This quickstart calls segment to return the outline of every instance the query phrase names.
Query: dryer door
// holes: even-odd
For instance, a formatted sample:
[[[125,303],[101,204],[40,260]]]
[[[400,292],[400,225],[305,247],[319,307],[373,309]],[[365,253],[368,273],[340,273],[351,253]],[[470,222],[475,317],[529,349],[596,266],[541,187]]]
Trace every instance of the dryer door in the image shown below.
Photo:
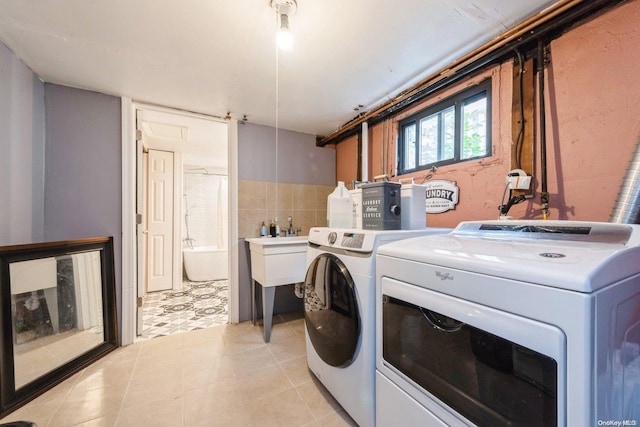
[[[314,259],[309,266],[306,274],[304,299],[305,307],[305,323],[309,338],[316,352],[324,362],[332,366],[345,367],[351,364],[355,356],[360,335],[360,321],[354,281],[343,262],[337,257],[328,253],[323,253]]]

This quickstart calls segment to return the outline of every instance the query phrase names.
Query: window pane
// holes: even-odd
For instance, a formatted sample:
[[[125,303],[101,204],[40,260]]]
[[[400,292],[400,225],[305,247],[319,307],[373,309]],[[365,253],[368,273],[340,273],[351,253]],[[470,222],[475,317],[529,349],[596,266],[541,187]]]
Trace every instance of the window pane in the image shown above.
[[[425,118],[421,120],[420,124],[421,128],[420,153],[420,165],[423,165],[444,160],[453,159],[455,152],[455,107],[453,106]]]
[[[416,166],[415,162],[416,158],[416,127],[415,122],[414,124],[408,125],[404,127],[404,169],[414,169]]]
[[[421,132],[420,147],[420,165],[432,163],[438,160],[438,150],[439,124],[440,120],[439,113],[436,113],[421,120],[420,123]]]
[[[454,158],[455,152],[455,107],[453,106],[442,112],[443,120],[443,147],[442,151],[438,160],[446,160]]]
[[[461,155],[461,159],[466,159],[485,156],[487,155],[487,124],[486,120],[487,116],[487,101],[486,96],[463,105],[462,113],[464,129],[463,134],[463,143]]]
[[[400,138],[398,153],[401,157],[398,162],[400,174],[452,164],[463,161],[472,160],[491,155],[491,80],[488,79],[478,85],[470,87],[448,98],[427,107],[400,122],[399,133]]]

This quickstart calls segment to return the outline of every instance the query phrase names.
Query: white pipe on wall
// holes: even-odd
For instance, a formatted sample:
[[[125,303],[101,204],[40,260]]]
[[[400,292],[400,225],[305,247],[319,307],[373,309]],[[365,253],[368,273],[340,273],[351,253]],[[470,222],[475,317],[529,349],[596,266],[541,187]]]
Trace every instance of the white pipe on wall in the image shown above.
[[[362,123],[362,139],[361,137],[362,145],[361,155],[362,159],[362,168],[360,180],[364,182],[368,181],[368,124],[366,121]]]

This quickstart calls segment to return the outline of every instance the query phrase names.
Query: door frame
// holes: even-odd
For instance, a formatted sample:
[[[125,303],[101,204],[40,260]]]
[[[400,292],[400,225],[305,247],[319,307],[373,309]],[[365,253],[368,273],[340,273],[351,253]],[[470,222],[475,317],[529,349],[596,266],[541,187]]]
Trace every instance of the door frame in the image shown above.
[[[229,323],[238,323],[239,319],[238,222],[237,212],[238,164],[238,137],[237,120],[221,118],[136,102],[129,98],[121,97],[122,128],[122,280],[121,299],[122,303],[120,345],[132,344],[136,340],[138,269],[137,255],[136,186],[137,173],[136,158],[136,109],[152,109],[224,122],[228,123],[228,172],[229,194],[228,213],[229,222],[228,245],[229,267]]]

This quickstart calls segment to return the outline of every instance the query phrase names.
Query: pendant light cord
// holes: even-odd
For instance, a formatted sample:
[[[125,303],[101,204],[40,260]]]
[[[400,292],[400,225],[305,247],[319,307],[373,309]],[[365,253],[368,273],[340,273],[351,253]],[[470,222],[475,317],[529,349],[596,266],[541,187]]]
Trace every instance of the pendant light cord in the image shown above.
[[[275,217],[276,223],[278,216],[278,156],[279,128],[279,47],[275,43],[276,56],[275,64],[276,68],[275,73],[276,73],[275,86],[275,158],[275,207]],[[278,6],[276,16],[276,32],[279,27],[279,8]]]

